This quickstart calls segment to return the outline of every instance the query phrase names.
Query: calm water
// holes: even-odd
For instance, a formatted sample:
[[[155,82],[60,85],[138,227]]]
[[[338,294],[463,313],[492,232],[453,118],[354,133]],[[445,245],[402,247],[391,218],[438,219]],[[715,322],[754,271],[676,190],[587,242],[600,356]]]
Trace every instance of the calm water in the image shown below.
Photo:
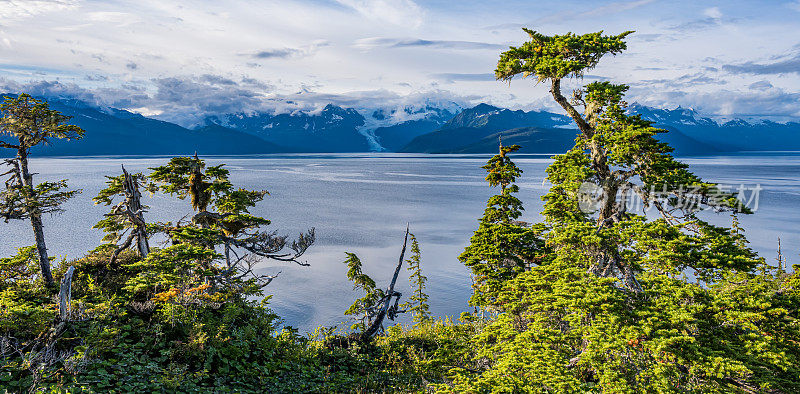
[[[345,267],[342,263],[345,251],[358,253],[364,264],[364,270],[382,286],[387,284],[399,255],[405,225],[408,221],[421,244],[424,273],[427,277],[431,308],[437,315],[457,315],[466,309],[471,286],[468,272],[456,259],[476,227],[486,200],[493,192],[483,179],[482,166],[487,156],[370,154],[346,155],[275,155],[255,157],[208,158],[210,164],[225,162],[235,184],[254,189],[266,189],[272,194],[253,211],[272,220],[271,228],[283,233],[294,234],[313,226],[317,229],[318,242],[304,255],[311,267],[264,262],[262,272],[281,275],[266,290],[273,295],[272,306],[289,324],[306,331],[320,325],[332,325],[344,321],[342,313],[357,295],[345,277]],[[800,153],[767,153],[736,156],[705,157],[686,159],[693,171],[707,180],[732,185],[762,185],[757,213],[741,219],[753,247],[771,262],[775,260],[776,239],[781,236],[784,253],[792,264],[800,262]],[[102,233],[90,228],[108,209],[104,206],[93,206],[90,199],[103,187],[104,175],[118,175],[120,163],[133,172],[166,163],[166,158],[53,158],[32,161],[32,169],[40,174],[37,181],[69,178],[71,187],[83,189],[83,194],[66,204],[64,214],[45,218],[45,232],[51,254],[73,258],[99,244]],[[539,198],[547,188],[543,181],[549,156],[526,155],[514,159],[525,172],[520,182],[521,196],[527,207],[526,221],[536,221],[542,204]],[[188,203],[164,195],[145,198],[151,209],[145,217],[150,221],[175,220],[190,212]],[[31,244],[33,238],[28,224],[22,222],[0,223],[0,255],[7,256],[18,247]],[[398,291],[408,290],[407,272],[403,270]],[[729,216],[721,216],[716,220],[723,225],[730,222]]]

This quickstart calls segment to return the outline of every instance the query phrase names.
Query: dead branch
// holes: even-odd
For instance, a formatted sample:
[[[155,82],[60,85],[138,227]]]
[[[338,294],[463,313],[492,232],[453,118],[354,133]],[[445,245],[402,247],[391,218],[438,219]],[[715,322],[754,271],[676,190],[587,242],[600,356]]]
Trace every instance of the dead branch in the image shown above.
[[[395,291],[394,288],[404,259],[404,255],[406,250],[409,232],[409,226],[407,225],[402,250],[392,279],[383,298],[378,301],[372,309],[372,314],[371,322],[367,329],[363,332],[361,336],[363,340],[367,340],[373,337],[383,329],[383,322],[386,317],[393,321],[397,313],[402,313],[398,309],[398,303],[401,296],[401,293]],[[392,305],[392,298],[396,299]]]

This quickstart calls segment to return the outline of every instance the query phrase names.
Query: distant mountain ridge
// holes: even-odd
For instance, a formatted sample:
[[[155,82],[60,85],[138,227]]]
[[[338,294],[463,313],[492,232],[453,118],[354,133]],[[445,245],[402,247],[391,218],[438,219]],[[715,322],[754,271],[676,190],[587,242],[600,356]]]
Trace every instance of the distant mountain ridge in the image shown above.
[[[208,127],[195,130],[191,130],[175,124],[146,117],[129,111],[114,109],[101,110],[78,100],[68,99],[49,99],[50,107],[72,117],[70,123],[82,127],[86,132],[84,138],[73,141],[53,140],[47,145],[32,148],[34,155],[59,156],[122,155],[187,155],[196,152],[207,155],[249,154],[283,152],[287,149],[239,131],[230,129]],[[7,156],[14,153],[7,149],[0,149],[0,155]]]
[[[399,151],[404,152],[441,153],[487,153],[496,151],[499,138],[502,137],[506,143],[522,145],[522,153],[550,153],[563,152],[571,147],[577,134],[577,129],[569,117],[545,111],[514,111],[485,104],[480,104],[472,108],[464,110],[435,131],[415,137],[411,142]],[[670,132],[658,135],[659,139],[670,144],[678,154],[689,155],[719,152],[721,150],[712,145],[697,140],[676,129]]]
[[[700,115],[692,109],[683,108],[679,107],[673,110],[655,109],[634,103],[629,108],[630,112],[638,113],[644,118],[655,122],[656,126],[672,131],[678,131],[694,139],[713,146],[722,151],[796,150],[800,150],[800,123],[796,122],[778,123],[767,120],[750,122],[740,119],[733,119],[721,124],[711,119]]]
[[[439,108],[428,105],[421,108],[406,107],[401,110],[404,114],[414,119],[398,122],[388,126],[377,127],[372,133],[376,140],[376,143],[384,150],[397,152],[414,138],[418,136],[435,130],[443,125],[455,116],[459,112],[446,108]],[[391,111],[388,115],[383,111],[377,111],[373,112],[372,117],[378,120],[384,120],[396,115],[397,110]]]
[[[283,146],[293,151],[304,152],[355,152],[370,151],[369,141],[359,132],[359,128],[365,124],[365,118],[354,109],[346,109],[328,103],[318,114],[302,112],[288,113],[273,115],[265,113],[249,114],[235,114],[210,117],[206,119],[206,124],[217,125],[247,133],[274,144]]]
[[[571,147],[577,131],[570,118],[564,115],[545,111],[512,110],[484,104],[464,109],[451,105],[444,108],[429,104],[377,110],[364,114],[352,108],[345,108],[330,104],[316,111],[297,111],[290,113],[241,113],[207,117],[204,126],[191,129],[124,110],[97,107],[72,98],[50,98],[51,107],[73,117],[72,122],[87,130],[86,137],[79,141],[54,141],[51,145],[34,148],[34,155],[176,155],[198,153],[208,155],[224,155],[293,152],[365,152],[378,150],[396,152],[435,153],[495,153],[498,139],[501,135],[504,142],[522,145],[524,153],[550,153],[561,152]],[[713,154],[721,152],[763,150],[800,150],[800,123],[792,122],[784,124],[767,121],[749,122],[741,120],[728,121],[721,124],[690,109],[678,108],[671,110],[656,109],[633,103],[628,112],[637,113],[670,132],[657,136],[663,141],[670,143],[679,155]],[[12,153],[0,150],[0,156]]]

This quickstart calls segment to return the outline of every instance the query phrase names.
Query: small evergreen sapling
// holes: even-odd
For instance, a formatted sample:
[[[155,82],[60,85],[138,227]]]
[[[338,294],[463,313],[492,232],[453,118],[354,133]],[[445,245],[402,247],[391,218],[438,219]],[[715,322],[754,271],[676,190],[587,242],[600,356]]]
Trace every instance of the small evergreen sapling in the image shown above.
[[[407,269],[412,272],[409,277],[409,281],[412,288],[412,293],[408,301],[399,307],[411,312],[415,323],[426,323],[432,320],[428,301],[429,297],[425,291],[427,277],[423,275],[421,265],[421,254],[418,241],[413,232],[410,236],[412,241],[410,250],[411,256],[406,261],[408,265]]]

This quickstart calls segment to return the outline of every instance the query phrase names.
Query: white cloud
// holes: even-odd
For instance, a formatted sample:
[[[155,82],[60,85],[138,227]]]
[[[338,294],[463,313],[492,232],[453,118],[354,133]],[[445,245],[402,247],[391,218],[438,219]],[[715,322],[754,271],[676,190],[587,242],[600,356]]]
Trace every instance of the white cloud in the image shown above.
[[[362,15],[370,19],[391,23],[397,25],[415,28],[419,27],[423,21],[424,13],[422,8],[412,0],[335,0],[339,3],[355,10]]]
[[[800,0],[795,1],[790,3],[787,3],[787,6],[797,11],[800,11]]]
[[[5,0],[0,2],[0,20],[16,20],[23,19],[46,13],[73,8],[78,5],[78,0]]]
[[[629,0],[627,1],[618,1],[599,5],[584,11],[583,5],[574,7],[559,7],[558,11],[548,15],[538,17],[533,21],[526,23],[505,23],[500,25],[490,26],[489,29],[504,28],[516,29],[527,26],[539,26],[545,24],[549,24],[558,23],[570,20],[578,20],[588,18],[594,18],[624,13],[652,3],[656,0]]]
[[[704,10],[703,14],[708,17],[714,19],[718,19],[722,18],[723,14],[722,13],[718,7],[711,7],[713,8],[708,8]]]
[[[794,67],[797,37],[785,33],[800,30],[800,22],[787,7],[759,7],[738,2],[710,8],[697,1],[599,0],[589,7],[581,0],[542,0],[533,8],[498,1],[434,2],[416,3],[410,0],[279,0],[214,2],[210,0],[66,1],[0,1],[0,73],[30,89],[51,89],[63,94],[75,93],[76,89],[58,89],[41,81],[58,81],[85,89],[81,96],[124,108],[137,108],[162,118],[190,122],[207,111],[252,110],[324,104],[326,100],[344,105],[363,106],[394,102],[407,95],[451,89],[454,95],[507,107],[531,109],[553,104],[546,88],[518,80],[510,85],[491,81],[498,54],[508,46],[521,44],[528,37],[518,29],[519,23],[551,15],[549,22],[530,25],[548,34],[605,30],[608,35],[635,29],[624,54],[605,57],[593,74],[641,87],[630,94],[629,102],[643,98],[665,106],[689,105],[723,90],[734,111],[746,108],[734,95],[756,95],[773,101],[750,100],[753,111],[791,113],[792,102],[777,106],[778,99],[800,93],[800,74],[794,71],[766,73],[779,67]],[[773,90],[758,81],[766,78],[787,95],[766,96]],[[513,25],[515,29],[488,30],[475,27]],[[681,92],[685,95],[653,95],[650,90]],[[572,88],[588,82],[577,80]],[[169,91],[186,93],[171,97]]]
[[[90,12],[87,19],[94,22],[107,23],[113,24],[119,26],[126,26],[137,22],[141,19],[135,15],[125,12],[111,12],[107,11],[105,12]]]
[[[369,50],[377,48],[434,48],[438,50],[445,49],[462,50],[481,49],[485,50],[488,49],[495,50],[507,48],[504,45],[484,42],[448,40],[430,40],[415,38],[396,38],[374,37],[359,39],[354,42],[353,47],[364,50]]]

